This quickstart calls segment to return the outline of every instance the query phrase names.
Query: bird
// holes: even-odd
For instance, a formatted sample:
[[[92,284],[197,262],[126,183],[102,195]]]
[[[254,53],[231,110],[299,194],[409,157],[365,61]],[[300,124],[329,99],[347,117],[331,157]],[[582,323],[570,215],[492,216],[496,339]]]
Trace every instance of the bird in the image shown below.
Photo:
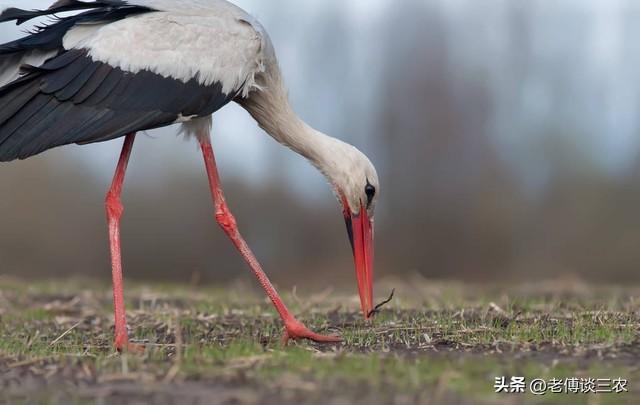
[[[115,327],[114,346],[118,351],[145,350],[129,340],[124,303],[120,224],[124,209],[121,198],[125,176],[137,133],[180,123],[180,132],[199,143],[213,201],[215,219],[244,259],[280,316],[283,326],[282,344],[302,338],[321,343],[340,342],[340,336],[315,333],[298,320],[286,306],[238,229],[236,220],[225,200],[212,144],[212,115],[231,102],[237,103],[249,113],[263,130],[277,141],[305,158],[326,177],[341,207],[353,253],[360,306],[365,319],[373,315],[374,212],[380,189],[378,174],[370,159],[354,146],[314,129],[294,112],[277,58],[274,45],[264,27],[246,11],[225,0],[60,0],[43,10],[0,9],[0,23],[14,22],[19,25],[39,17],[49,17],[19,39],[0,45],[0,163],[26,159],[50,149],[69,144],[81,145],[124,138],[112,183],[105,199],[111,259]]]

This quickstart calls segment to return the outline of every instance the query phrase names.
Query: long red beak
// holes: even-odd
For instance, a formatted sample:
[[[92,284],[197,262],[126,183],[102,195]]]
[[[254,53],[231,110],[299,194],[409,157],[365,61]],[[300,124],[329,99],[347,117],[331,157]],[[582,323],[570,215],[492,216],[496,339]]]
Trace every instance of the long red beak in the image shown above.
[[[361,308],[365,318],[369,319],[373,308],[373,264],[374,252],[373,241],[374,237],[373,222],[368,216],[366,208],[361,204],[360,211],[358,214],[354,214],[345,208],[345,220],[354,255],[356,275],[361,304]]]

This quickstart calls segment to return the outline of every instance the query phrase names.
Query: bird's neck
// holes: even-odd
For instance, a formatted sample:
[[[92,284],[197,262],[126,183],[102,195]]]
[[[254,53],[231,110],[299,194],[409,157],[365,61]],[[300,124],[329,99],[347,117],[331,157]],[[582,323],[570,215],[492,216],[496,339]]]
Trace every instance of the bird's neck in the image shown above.
[[[294,111],[289,102],[288,95],[279,71],[279,70],[264,76],[260,84],[261,89],[252,92],[248,98],[239,100],[240,104],[252,115],[259,125],[263,129],[277,141],[306,158],[332,181],[329,169],[336,157],[331,155],[347,145],[341,141],[324,134],[314,129],[304,122]]]

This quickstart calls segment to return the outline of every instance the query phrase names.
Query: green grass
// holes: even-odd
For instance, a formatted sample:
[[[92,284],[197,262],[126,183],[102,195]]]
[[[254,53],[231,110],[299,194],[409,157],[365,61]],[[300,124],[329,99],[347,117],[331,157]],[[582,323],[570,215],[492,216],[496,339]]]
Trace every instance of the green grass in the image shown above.
[[[357,299],[338,294],[323,298],[309,306],[298,301],[294,293],[283,295],[310,328],[325,333],[341,333],[344,343],[327,347],[301,341],[284,348],[279,345],[281,325],[273,309],[258,295],[244,290],[161,286],[128,286],[127,297],[132,340],[147,345],[144,355],[117,355],[111,347],[112,329],[109,287],[85,282],[25,284],[14,280],[0,280],[0,389],[5,375],[17,372],[63,379],[65,388],[77,386],[89,391],[65,390],[69,402],[93,398],[94,389],[107,384],[117,391],[119,387],[114,381],[143,381],[156,389],[174,387],[175,395],[191,393],[186,384],[231,389],[245,385],[261,395],[274,395],[287,404],[286,398],[305,398],[314,403],[326,398],[344,397],[352,402],[385,403],[408,398],[410,403],[435,402],[512,403],[519,400],[529,403],[584,403],[586,397],[560,394],[541,397],[497,395],[492,391],[495,376],[523,376],[528,378],[623,377],[630,380],[631,388],[640,377],[640,351],[637,346],[640,306],[635,289],[599,288],[563,291],[466,288],[453,284],[429,287],[429,295],[399,288],[398,298],[372,322],[364,322],[357,313]],[[633,394],[591,396],[591,403],[637,403],[638,397]]]

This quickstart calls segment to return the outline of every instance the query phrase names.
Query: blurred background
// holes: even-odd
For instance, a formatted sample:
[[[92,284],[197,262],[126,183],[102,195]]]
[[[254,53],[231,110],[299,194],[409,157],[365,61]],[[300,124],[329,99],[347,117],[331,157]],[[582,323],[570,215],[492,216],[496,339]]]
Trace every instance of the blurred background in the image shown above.
[[[315,128],[353,143],[370,156],[380,172],[382,187],[376,220],[376,274],[382,277],[420,274],[426,277],[468,280],[530,280],[565,277],[612,282],[640,280],[640,250],[640,110],[640,3],[635,0],[483,0],[304,0],[236,0],[237,4],[258,17],[272,35],[296,110]],[[335,284],[354,279],[350,252],[339,207],[323,177],[302,159],[267,137],[241,108],[231,104],[215,117],[214,141],[229,202],[246,237],[269,274],[279,285]],[[110,272],[103,200],[113,174],[122,140],[97,145],[63,147],[25,161],[0,165],[0,274],[34,277],[81,275],[110,280]],[[130,279],[217,283],[253,277],[215,223],[201,157],[195,144],[176,136],[177,126],[138,135],[125,188],[122,232],[125,276]],[[18,27],[0,25],[0,40],[4,42],[21,35]],[[19,1],[19,7],[48,7],[48,1]]]

